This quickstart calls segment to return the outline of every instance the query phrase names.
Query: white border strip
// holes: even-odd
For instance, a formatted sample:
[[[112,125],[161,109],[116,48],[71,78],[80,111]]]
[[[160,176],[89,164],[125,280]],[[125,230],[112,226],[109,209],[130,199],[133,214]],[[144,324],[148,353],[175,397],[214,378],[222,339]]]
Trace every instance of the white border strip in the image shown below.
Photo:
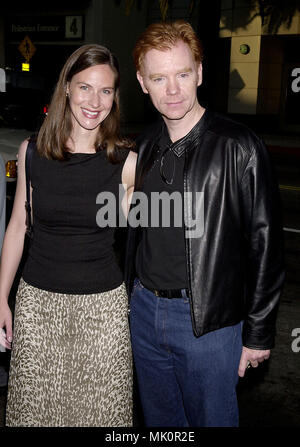
[[[300,230],[291,228],[288,228],[284,227],[283,230],[287,232],[291,232],[300,233]]]

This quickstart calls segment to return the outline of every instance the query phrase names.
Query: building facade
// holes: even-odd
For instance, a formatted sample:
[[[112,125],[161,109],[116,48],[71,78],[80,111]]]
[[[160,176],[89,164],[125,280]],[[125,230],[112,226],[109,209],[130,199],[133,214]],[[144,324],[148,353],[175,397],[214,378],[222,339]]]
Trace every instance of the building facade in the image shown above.
[[[23,102],[31,103],[35,101],[42,103],[49,102],[60,71],[67,57],[78,47],[86,43],[98,43],[108,46],[117,56],[120,63],[121,77],[121,108],[124,121],[128,123],[139,121],[142,114],[143,104],[135,75],[131,53],[136,37],[145,28],[147,17],[145,4],[138,8],[132,8],[130,15],[126,14],[124,1],[98,0],[53,0],[47,4],[32,0],[25,2],[16,0],[9,5],[8,1],[3,7],[0,23],[0,67],[6,71],[6,93],[10,93],[10,101],[14,101],[23,96]],[[29,63],[29,72],[22,71],[22,66],[25,62]],[[9,95],[1,93],[2,100]]]
[[[227,103],[226,107],[228,114],[255,115],[265,124],[287,131],[300,131],[300,12],[298,8],[294,10],[288,20],[281,22],[279,28],[270,30],[270,17],[266,16],[263,23],[258,1],[236,0],[221,0],[220,39],[228,42],[222,46],[227,50],[227,58],[229,62]],[[223,109],[225,100],[223,96]]]
[[[300,130],[300,50],[300,13],[297,7],[292,15],[290,24],[282,23],[276,33],[270,33],[267,18],[263,24],[257,0],[218,0],[213,2],[182,0],[174,0],[168,4],[167,18],[172,20],[182,18],[189,20],[204,43],[204,71],[203,84],[199,90],[199,98],[204,106],[209,105],[218,111],[228,113],[251,122],[262,123],[263,126],[292,132]],[[131,55],[136,39],[149,23],[162,20],[159,0],[132,1],[129,15],[126,7],[131,3],[124,0],[53,0],[47,5],[35,0],[22,1],[14,0],[11,4],[2,2],[2,13],[0,19],[0,66],[7,74],[6,85],[25,103],[39,102],[36,108],[49,101],[60,70],[68,56],[79,46],[86,43],[100,43],[109,47],[119,58],[121,73],[121,109],[125,126],[130,130],[152,116],[150,100],[142,92],[137,82]],[[30,63],[30,71],[26,73],[21,68],[24,62]],[[0,107],[4,96],[0,91]],[[17,109],[12,109],[12,114],[18,114]],[[191,3],[195,8],[191,12]]]

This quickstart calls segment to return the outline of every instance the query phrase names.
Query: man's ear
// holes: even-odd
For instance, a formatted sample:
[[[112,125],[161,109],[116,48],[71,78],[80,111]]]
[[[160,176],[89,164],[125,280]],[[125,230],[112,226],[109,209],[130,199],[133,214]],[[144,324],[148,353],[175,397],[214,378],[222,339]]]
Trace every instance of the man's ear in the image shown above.
[[[144,84],[143,77],[140,72],[141,71],[137,71],[136,75],[142,89],[145,94],[148,94],[148,91]]]
[[[198,69],[197,71],[198,77],[198,81],[197,86],[200,86],[202,83],[202,63],[199,63]]]

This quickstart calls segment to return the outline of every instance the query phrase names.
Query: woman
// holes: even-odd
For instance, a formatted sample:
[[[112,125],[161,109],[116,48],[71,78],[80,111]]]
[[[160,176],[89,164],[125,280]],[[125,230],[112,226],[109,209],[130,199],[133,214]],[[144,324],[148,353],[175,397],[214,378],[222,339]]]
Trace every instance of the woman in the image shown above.
[[[128,149],[132,144],[119,137],[119,74],[117,61],[107,48],[98,45],[84,45],[70,56],[62,70],[47,116],[39,132],[31,164],[31,182],[33,217],[33,236],[16,299],[14,335],[8,391],[6,422],[8,426],[132,426],[132,365],[127,313],[127,298],[121,272],[117,264],[113,250],[114,228],[97,226],[96,215],[99,208],[95,200],[100,191],[109,191],[117,196],[121,182],[129,198],[134,184],[136,154]],[[24,141],[20,147],[18,159],[19,174],[13,211],[4,241],[0,279],[0,328],[6,328],[5,348],[10,349],[12,341],[12,316],[6,301],[22,254],[25,231],[25,157],[28,141]]]

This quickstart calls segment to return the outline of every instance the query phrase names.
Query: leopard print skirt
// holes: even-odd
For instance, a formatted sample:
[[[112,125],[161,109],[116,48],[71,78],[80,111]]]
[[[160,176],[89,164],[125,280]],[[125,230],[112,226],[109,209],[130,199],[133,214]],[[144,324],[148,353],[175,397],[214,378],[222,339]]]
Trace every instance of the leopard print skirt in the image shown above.
[[[98,294],[78,295],[54,293],[38,289],[26,283],[21,279],[16,299],[14,336],[9,378],[6,417],[6,426],[78,427],[91,426],[132,426],[132,358],[128,323],[127,296],[124,284],[116,289]]]

